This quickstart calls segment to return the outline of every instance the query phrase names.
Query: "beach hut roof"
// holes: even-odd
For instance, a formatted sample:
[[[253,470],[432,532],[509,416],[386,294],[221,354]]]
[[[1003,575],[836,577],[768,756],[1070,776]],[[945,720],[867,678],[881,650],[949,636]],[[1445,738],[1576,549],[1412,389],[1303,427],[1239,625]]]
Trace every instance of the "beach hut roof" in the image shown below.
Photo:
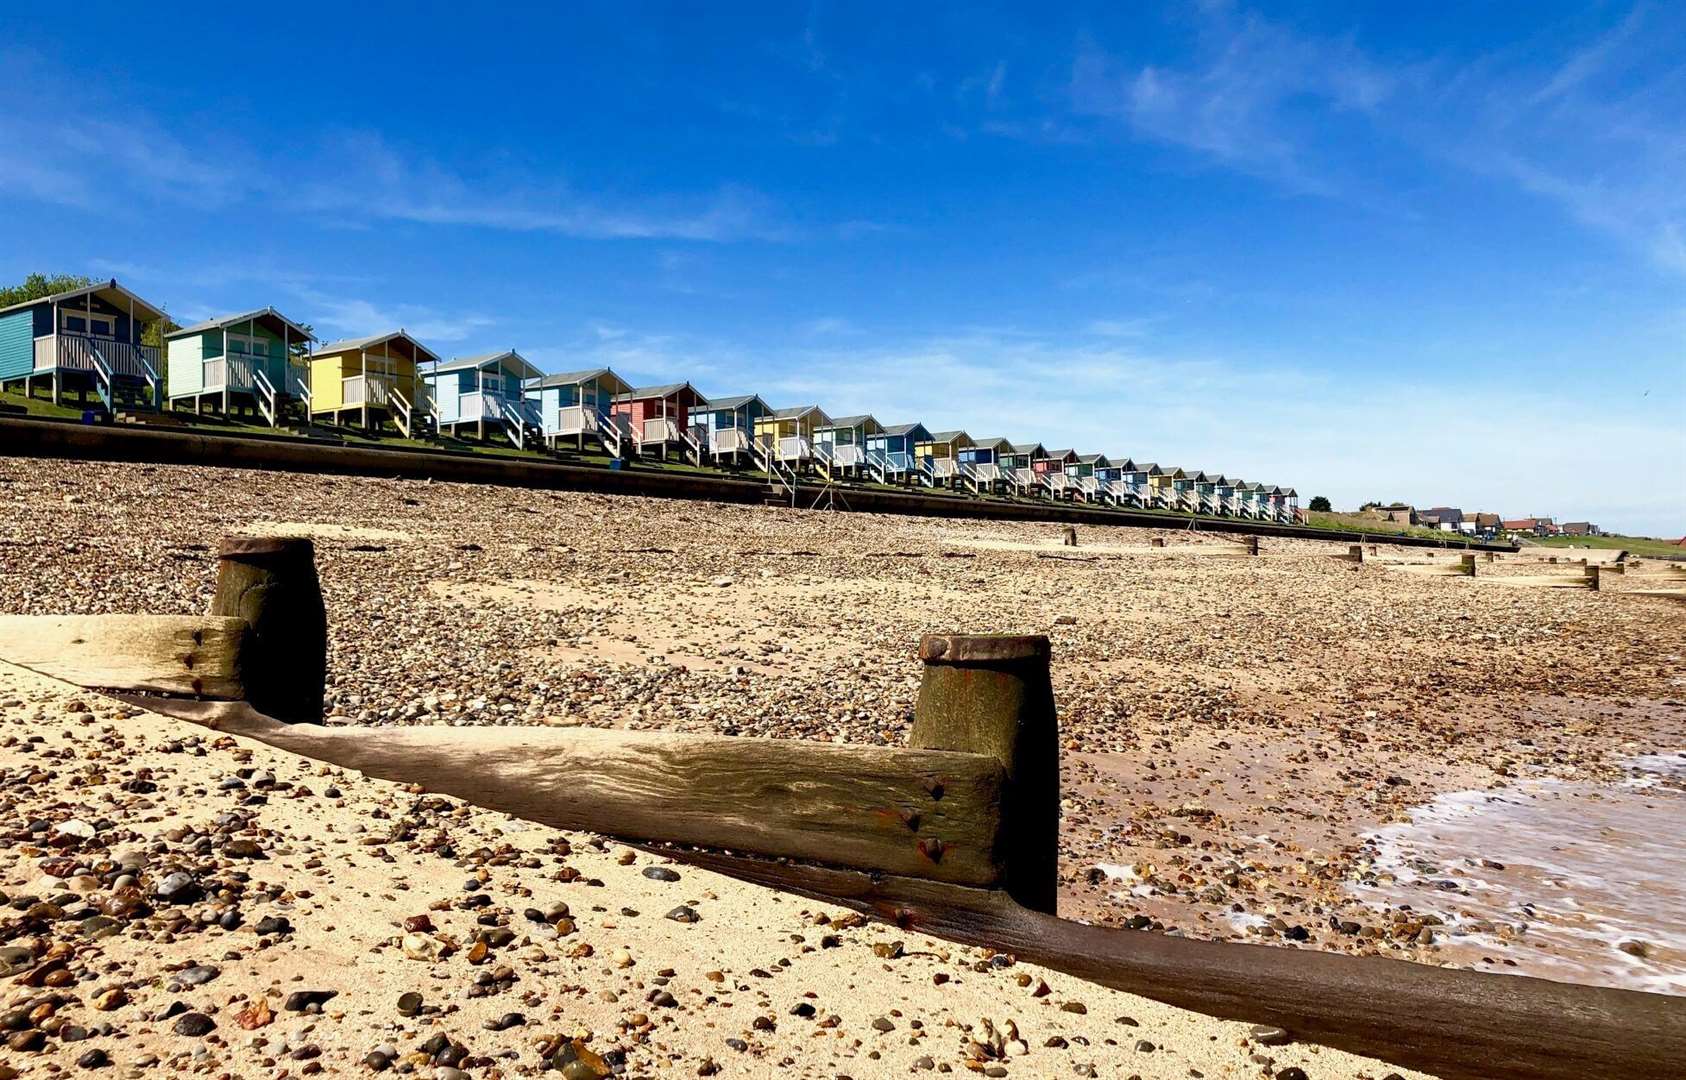
[[[513,349],[504,351],[468,357],[460,357],[430,365],[429,373],[438,374],[468,370],[484,370],[506,365],[513,367],[517,370],[517,376],[524,381],[540,378],[544,373]]]
[[[175,331],[165,336],[165,341],[203,333],[209,330],[230,328],[235,326],[255,322],[277,333],[284,327],[290,335],[302,342],[316,340],[314,334],[303,326],[284,317],[271,306],[253,311],[216,317]]]
[[[119,310],[123,310],[132,302],[136,314],[150,322],[164,317],[164,312],[159,308],[145,301],[129,290],[119,285],[115,278],[110,280],[14,304],[0,310],[0,315],[46,303],[59,303],[91,295],[108,303]]]
[[[763,409],[770,411],[769,406],[756,394],[747,394],[711,399],[709,403],[710,410],[718,412],[733,411],[744,408],[753,403],[760,403]]]
[[[819,426],[826,429],[848,429],[880,426],[874,417],[869,414],[862,414],[833,418]]]
[[[781,420],[790,419],[798,419],[812,413],[818,413],[822,422],[828,419],[818,405],[803,405],[783,409],[775,410],[774,417]]]
[[[1061,449],[1057,450],[1047,451],[1047,456],[1051,459],[1056,459],[1062,461],[1074,461],[1078,459],[1075,451],[1071,449]]]
[[[1115,467],[1127,471],[1136,471],[1138,467],[1130,458],[1126,457],[1112,460],[1111,464]]]
[[[1041,443],[1033,443],[1029,444],[1011,444],[1011,452],[1015,454],[1021,454],[1034,455],[1040,453],[1046,456],[1046,451]]]
[[[345,339],[322,346],[317,350],[319,354],[331,354],[368,350],[397,341],[408,344],[413,350],[417,361],[429,361],[437,363],[442,359],[401,328],[397,330],[360,338]]]
[[[676,384],[665,384],[656,386],[635,388],[616,395],[613,400],[618,402],[627,401],[674,398],[679,399],[689,398],[689,404],[693,406],[708,406],[708,400],[687,381]]]
[[[1109,460],[1104,454],[1098,453],[1077,456],[1077,461],[1082,464],[1100,465],[1105,466],[1109,464]]]
[[[884,434],[892,436],[901,436],[909,434],[917,430],[925,430],[922,424],[918,422],[895,425],[886,425],[883,429]]]
[[[931,434],[931,441],[941,443],[952,442],[962,437],[969,439],[969,435],[965,432],[961,430],[953,430],[951,431],[936,432]]]
[[[996,437],[988,437],[974,440],[974,446],[978,448],[998,451],[1004,448],[1011,452],[1012,444],[1004,438]]]
[[[620,394],[630,390],[630,385],[608,367],[590,369],[553,374],[541,377],[535,385],[539,389],[579,385],[595,381],[602,381],[611,394]]]

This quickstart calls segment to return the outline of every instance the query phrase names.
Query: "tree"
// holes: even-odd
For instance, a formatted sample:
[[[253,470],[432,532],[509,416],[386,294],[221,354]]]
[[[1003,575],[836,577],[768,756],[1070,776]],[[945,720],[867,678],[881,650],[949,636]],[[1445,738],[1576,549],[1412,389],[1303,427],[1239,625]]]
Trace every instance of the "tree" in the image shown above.
[[[1323,496],[1316,496],[1311,499],[1309,505],[1309,510],[1313,512],[1322,512],[1326,513],[1332,511],[1332,506],[1329,499]]]
[[[0,287],[0,309],[64,292],[71,291],[93,285],[94,279],[82,276],[61,274],[50,276],[32,272],[20,285]]]

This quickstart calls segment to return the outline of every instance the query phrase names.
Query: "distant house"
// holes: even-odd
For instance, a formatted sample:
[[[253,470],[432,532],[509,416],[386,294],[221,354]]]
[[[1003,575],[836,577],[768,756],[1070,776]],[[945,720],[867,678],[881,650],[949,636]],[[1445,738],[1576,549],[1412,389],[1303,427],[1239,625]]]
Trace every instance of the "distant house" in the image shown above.
[[[762,418],[771,415],[773,411],[757,394],[724,396],[711,399],[707,409],[698,413],[708,433],[707,447],[717,464],[725,461],[735,465],[740,463],[740,458],[754,457],[764,463],[765,449],[755,439],[756,426]]]
[[[262,414],[272,427],[281,422],[285,406],[308,402],[310,373],[306,356],[296,355],[296,346],[308,347],[315,339],[313,333],[270,308],[212,319],[165,335],[169,403],[191,402],[197,414],[207,399],[225,415],[242,405]]]
[[[901,483],[916,468],[915,445],[930,439],[930,432],[920,423],[883,425],[879,431],[868,435],[866,439],[867,464],[869,473],[883,483]]]
[[[1447,507],[1433,507],[1418,514],[1422,524],[1437,528],[1443,531],[1459,531],[1464,518],[1463,512],[1459,508]]]
[[[762,448],[790,467],[801,470],[814,461],[814,438],[817,430],[830,424],[830,419],[818,405],[809,404],[775,410],[756,419],[754,429],[755,440]]]
[[[1503,520],[1503,528],[1507,533],[1516,534],[1529,534],[1539,536],[1545,536],[1552,535],[1555,531],[1555,527],[1550,518],[1528,518]]]
[[[1502,521],[1499,515],[1494,513],[1477,512],[1474,516],[1474,522],[1475,530],[1478,535],[1490,537],[1497,534],[1502,525]]]
[[[434,417],[440,432],[458,436],[466,425],[471,427],[476,438],[485,440],[488,420],[494,433],[500,431],[518,448],[525,448],[528,437],[543,438],[540,406],[526,396],[526,385],[542,378],[543,373],[513,349],[500,352],[423,365],[418,371],[431,399]]]
[[[707,432],[700,423],[693,423],[692,413],[705,411],[709,401],[687,382],[634,389],[615,396],[611,403],[611,414],[615,423],[641,455],[656,452],[666,461],[670,449],[676,449],[683,456],[701,464]]]
[[[1403,525],[1419,525],[1419,519],[1415,508],[1407,504],[1399,503],[1394,503],[1383,506],[1379,505],[1371,507],[1364,512],[1384,522]]]
[[[402,329],[361,338],[349,339],[321,346],[310,359],[310,412],[338,423],[354,415],[362,428],[374,430],[384,421],[391,421],[405,437],[415,437],[415,407],[427,390],[418,373],[422,365],[441,363],[443,359]]]
[[[37,381],[46,384],[56,405],[65,390],[75,390],[80,398],[93,391],[110,412],[121,402],[158,408],[163,404],[159,349],[142,344],[145,327],[164,318],[163,310],[143,300],[113,280],[15,304],[0,311],[0,390],[13,381],[21,382],[27,395]]]
[[[1597,536],[1602,534],[1597,526],[1589,522],[1565,522],[1561,527],[1561,532],[1566,535],[1575,536]]]
[[[834,468],[840,470],[846,475],[861,476],[866,472],[868,439],[883,432],[883,426],[869,413],[835,418],[815,428],[814,440],[817,452],[829,458]]]
[[[526,385],[526,397],[538,408],[545,438],[554,448],[559,439],[573,437],[582,452],[588,435],[614,457],[622,457],[621,431],[610,416],[613,397],[630,391],[631,386],[609,368],[596,368],[545,376]]]

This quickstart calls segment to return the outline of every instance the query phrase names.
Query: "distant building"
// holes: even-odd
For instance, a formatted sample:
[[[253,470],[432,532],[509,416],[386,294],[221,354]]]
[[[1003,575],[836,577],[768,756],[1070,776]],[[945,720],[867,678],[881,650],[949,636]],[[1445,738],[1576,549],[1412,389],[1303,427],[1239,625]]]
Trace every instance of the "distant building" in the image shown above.
[[[1561,532],[1566,535],[1575,536],[1597,536],[1602,534],[1597,526],[1588,522],[1565,522],[1561,527]]]
[[[1556,527],[1550,518],[1539,518],[1531,517],[1519,519],[1505,520],[1502,525],[1505,531],[1514,534],[1524,533],[1539,536],[1546,536],[1551,535],[1556,531]]]
[[[1499,514],[1493,513],[1477,512],[1473,517],[1473,530],[1476,535],[1489,538],[1496,536],[1503,524]]]
[[[1418,525],[1418,517],[1414,508],[1406,504],[1396,503],[1385,506],[1372,506],[1365,512],[1380,520],[1392,523],[1407,525]]]

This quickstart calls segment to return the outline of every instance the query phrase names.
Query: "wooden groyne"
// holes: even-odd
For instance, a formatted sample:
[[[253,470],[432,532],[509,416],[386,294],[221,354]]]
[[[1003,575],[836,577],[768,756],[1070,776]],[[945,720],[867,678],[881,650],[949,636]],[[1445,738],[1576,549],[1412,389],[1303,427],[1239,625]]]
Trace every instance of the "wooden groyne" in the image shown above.
[[[1069,922],[1056,916],[1060,738],[1047,637],[954,634],[926,636],[918,647],[925,670],[907,747],[848,746],[787,740],[540,728],[327,728],[319,722],[327,637],[316,635],[321,599],[309,541],[259,538],[224,542],[213,611],[205,616],[11,617],[0,621],[0,656],[106,693],[142,690],[161,695],[125,700],[333,765],[455,796],[550,827],[587,830],[663,846],[666,855],[743,879],[841,904],[904,928],[995,949],[1089,980],[1216,1016],[1281,1026],[1304,1039],[1458,1080],[1571,1080],[1595,1075],[1645,1080],[1676,1077],[1686,1056],[1686,998],[1389,960],[1184,938]],[[254,691],[292,712],[290,724],[254,709]],[[295,672],[294,686],[275,686],[276,672]]]

